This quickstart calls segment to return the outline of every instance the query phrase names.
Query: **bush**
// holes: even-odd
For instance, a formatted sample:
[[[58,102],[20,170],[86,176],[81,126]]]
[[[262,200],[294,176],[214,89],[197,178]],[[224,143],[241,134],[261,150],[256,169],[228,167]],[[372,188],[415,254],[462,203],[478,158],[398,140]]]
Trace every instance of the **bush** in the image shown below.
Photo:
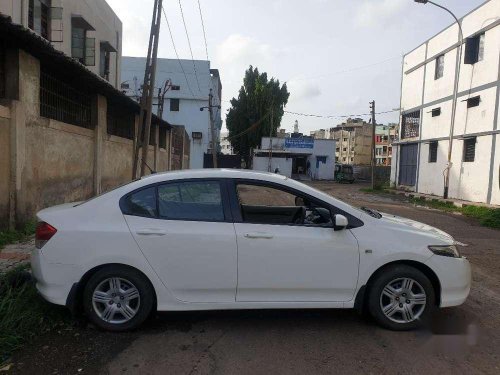
[[[69,314],[64,308],[60,308],[50,304],[42,299],[38,294],[26,266],[22,266],[3,275],[0,275],[0,363],[6,360],[14,350],[18,348],[25,342],[40,334],[60,325],[65,325],[69,320]]]

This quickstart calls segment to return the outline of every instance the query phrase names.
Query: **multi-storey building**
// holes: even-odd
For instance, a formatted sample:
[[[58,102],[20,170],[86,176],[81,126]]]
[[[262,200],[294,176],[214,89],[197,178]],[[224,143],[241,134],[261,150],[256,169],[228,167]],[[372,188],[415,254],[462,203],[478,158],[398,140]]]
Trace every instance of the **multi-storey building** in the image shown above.
[[[218,70],[210,68],[210,62],[198,60],[183,60],[159,58],[157,62],[157,67],[155,87],[164,87],[167,81],[168,90],[165,95],[163,118],[171,124],[184,126],[190,138],[190,169],[204,168],[204,154],[211,152],[212,137],[210,130],[210,115],[208,109],[210,91],[213,97],[212,104],[216,143],[216,150],[219,146],[220,131],[222,124],[220,107],[222,87]],[[139,100],[141,95],[141,89],[146,61],[144,57],[123,57],[122,68],[122,91],[126,94]],[[159,105],[157,96],[153,102],[155,108]]]
[[[401,99],[400,140],[393,150],[391,180],[393,184],[418,192],[442,196],[444,192],[444,175],[449,167],[449,198],[500,204],[500,146],[499,111],[500,87],[500,0],[489,0],[459,20],[465,40],[460,44],[460,34],[457,22],[451,25],[404,56],[403,62]],[[452,130],[452,115],[454,86],[458,78],[458,95],[454,125]],[[459,61],[459,52],[460,47],[464,51]],[[460,67],[460,75],[456,75],[458,63]],[[447,163],[450,152],[452,163]]]
[[[54,48],[77,60],[94,73],[109,81],[116,89],[120,83],[120,71],[122,44],[122,24],[120,20],[105,0],[4,0],[0,0],[0,13],[11,17],[13,22],[30,29],[52,44]]]
[[[392,144],[395,139],[396,128],[396,124],[391,124],[387,125],[376,125],[375,146],[375,153],[376,165],[387,166],[391,166],[392,156]]]
[[[336,151],[335,153],[337,162],[342,164],[365,165],[371,165],[372,141],[372,125],[359,118],[347,119],[347,121],[333,128],[329,129],[329,134],[324,134],[330,139],[336,139]]]

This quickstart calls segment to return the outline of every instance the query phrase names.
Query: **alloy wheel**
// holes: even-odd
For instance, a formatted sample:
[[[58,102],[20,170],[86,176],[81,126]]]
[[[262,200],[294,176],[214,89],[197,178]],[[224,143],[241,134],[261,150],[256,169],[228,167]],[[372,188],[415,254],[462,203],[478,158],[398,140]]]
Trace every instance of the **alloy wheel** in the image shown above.
[[[115,277],[105,279],[97,285],[92,294],[92,302],[93,308],[97,316],[104,321],[113,324],[120,324],[128,322],[135,317],[139,310],[140,306],[140,296],[139,291],[133,283],[123,278]]]
[[[417,320],[421,316],[425,309],[427,298],[424,288],[415,280],[410,278],[397,278],[386,284],[381,293],[380,298],[380,307],[384,315],[393,322],[400,323],[408,323]]]

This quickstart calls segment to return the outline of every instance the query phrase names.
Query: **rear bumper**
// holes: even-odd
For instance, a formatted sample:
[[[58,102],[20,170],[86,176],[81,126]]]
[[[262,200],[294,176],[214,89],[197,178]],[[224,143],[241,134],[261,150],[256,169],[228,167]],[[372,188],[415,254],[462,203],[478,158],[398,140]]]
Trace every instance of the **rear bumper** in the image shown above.
[[[36,288],[43,298],[49,302],[60,305],[66,305],[73,285],[79,280],[78,276],[79,272],[78,268],[72,265],[68,265],[52,263],[47,262],[44,257],[42,251],[36,249],[31,252],[31,263],[32,273],[36,283]]]
[[[433,255],[426,263],[436,274],[439,278],[441,289],[440,307],[446,307],[457,306],[463,304],[469,295],[471,286],[471,269],[469,261],[465,258],[454,258],[436,255]]]

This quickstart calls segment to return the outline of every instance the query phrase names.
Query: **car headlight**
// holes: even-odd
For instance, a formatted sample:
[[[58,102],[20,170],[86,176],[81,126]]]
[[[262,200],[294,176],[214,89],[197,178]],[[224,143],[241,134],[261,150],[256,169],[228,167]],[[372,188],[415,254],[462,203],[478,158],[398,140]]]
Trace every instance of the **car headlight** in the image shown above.
[[[434,254],[442,256],[452,257],[456,258],[460,258],[461,256],[455,245],[437,245],[435,246],[428,246],[429,250],[433,252]]]

